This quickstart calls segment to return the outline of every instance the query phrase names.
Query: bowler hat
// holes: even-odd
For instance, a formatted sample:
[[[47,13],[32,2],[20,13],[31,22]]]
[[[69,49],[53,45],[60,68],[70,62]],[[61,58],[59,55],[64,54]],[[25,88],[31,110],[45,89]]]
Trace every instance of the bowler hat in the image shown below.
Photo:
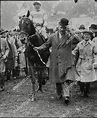
[[[95,24],[91,24],[89,28],[91,28],[95,30],[96,28],[97,30],[97,25]]]
[[[82,24],[81,26],[80,24],[79,30],[82,30],[80,29],[84,30],[85,28],[86,27]]]
[[[59,22],[60,25],[63,26],[67,26],[69,22],[69,20],[65,18],[62,18]]]

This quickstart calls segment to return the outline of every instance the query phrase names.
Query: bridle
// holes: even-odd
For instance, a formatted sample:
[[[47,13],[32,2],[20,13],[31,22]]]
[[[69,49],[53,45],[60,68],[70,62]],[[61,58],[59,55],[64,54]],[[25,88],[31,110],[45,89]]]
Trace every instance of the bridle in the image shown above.
[[[40,59],[43,64],[46,65],[46,64],[41,57],[38,51],[39,50],[36,50],[34,45],[31,43],[29,39],[34,37],[36,34],[30,35],[29,37],[29,34],[24,31],[20,31],[20,35],[23,34],[25,34],[28,41],[27,43],[35,50],[33,51],[36,51],[38,56],[39,56]],[[27,44],[26,45],[27,47]]]

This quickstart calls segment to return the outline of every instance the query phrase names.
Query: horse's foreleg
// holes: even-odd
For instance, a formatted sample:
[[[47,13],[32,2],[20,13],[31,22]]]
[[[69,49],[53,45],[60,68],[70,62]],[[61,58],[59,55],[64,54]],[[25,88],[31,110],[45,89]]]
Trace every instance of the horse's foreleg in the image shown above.
[[[38,73],[38,78],[39,88],[38,91],[39,89],[42,93],[42,73],[41,69]]]
[[[33,66],[30,64],[31,74],[31,78],[32,88],[33,94],[32,92],[32,97],[31,101],[35,101],[36,100],[36,96],[35,85],[35,75]]]

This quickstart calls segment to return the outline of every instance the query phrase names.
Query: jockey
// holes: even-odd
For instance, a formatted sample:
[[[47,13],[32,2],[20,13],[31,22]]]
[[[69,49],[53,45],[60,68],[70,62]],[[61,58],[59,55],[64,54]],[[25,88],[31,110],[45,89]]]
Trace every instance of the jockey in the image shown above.
[[[33,21],[34,25],[35,26],[37,31],[44,36],[45,39],[47,39],[46,29],[47,25],[47,15],[45,11],[41,9],[41,3],[38,1],[36,1],[33,3],[35,10],[30,13],[30,19]]]

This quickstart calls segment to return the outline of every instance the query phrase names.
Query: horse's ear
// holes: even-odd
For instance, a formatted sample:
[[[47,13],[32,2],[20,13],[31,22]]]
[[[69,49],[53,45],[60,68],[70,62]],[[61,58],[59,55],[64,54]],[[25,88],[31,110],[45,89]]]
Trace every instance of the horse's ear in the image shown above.
[[[29,17],[30,15],[30,11],[28,10],[26,17]]]

